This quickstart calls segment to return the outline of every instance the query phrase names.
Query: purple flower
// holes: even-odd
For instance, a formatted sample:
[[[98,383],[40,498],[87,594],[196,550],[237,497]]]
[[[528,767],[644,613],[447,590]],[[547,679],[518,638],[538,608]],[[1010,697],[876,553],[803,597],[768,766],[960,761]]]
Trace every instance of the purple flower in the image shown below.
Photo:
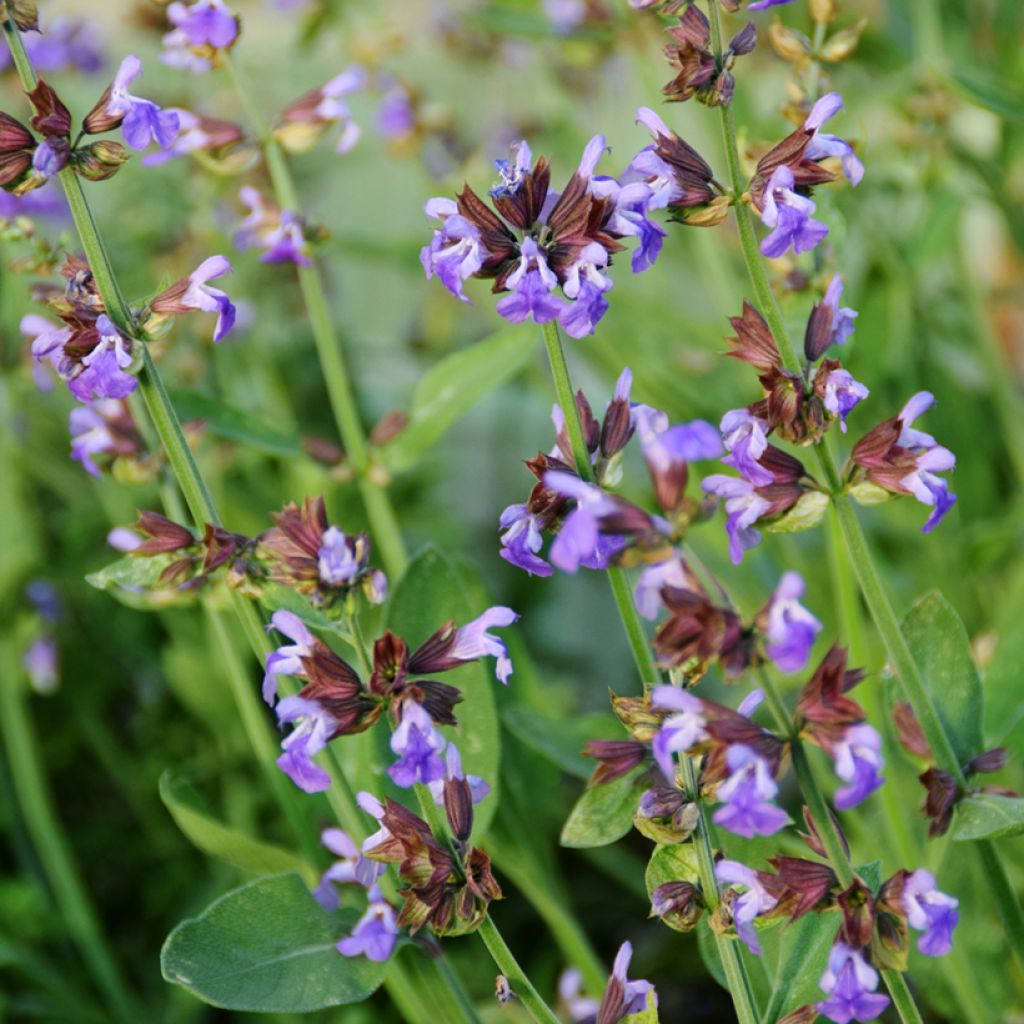
[[[321,843],[338,858],[323,875],[314,895],[320,904],[329,912],[338,908],[339,900],[335,884],[353,884],[369,890],[386,870],[386,865],[362,856],[359,847],[347,833],[337,828],[327,828],[321,834]]]
[[[491,788],[488,782],[481,777],[473,775],[466,776],[463,772],[460,753],[454,743],[449,743],[444,754],[445,767],[444,778],[430,781],[429,788],[435,803],[439,806],[444,806],[444,786],[445,782],[465,779],[469,786],[471,801],[474,805],[482,801],[489,793]]]
[[[318,122],[337,122],[343,126],[336,148],[338,154],[348,153],[354,147],[361,135],[361,128],[352,118],[347,104],[342,101],[343,97],[364,87],[367,81],[367,72],[361,66],[353,65],[329,80],[320,90],[320,100],[312,113]]]
[[[843,173],[854,187],[863,179],[864,167],[848,142],[836,136],[821,132],[820,128],[823,123],[830,119],[843,108],[842,98],[838,93],[832,92],[821,97],[814,105],[804,124],[804,129],[814,133],[804,153],[804,158],[815,161],[830,157],[841,157]]]
[[[739,862],[730,860],[720,860],[715,867],[715,872],[719,881],[726,884],[740,885],[746,887],[746,891],[737,897],[731,904],[732,917],[738,935],[752,953],[760,956],[761,950],[754,923],[756,917],[773,909],[778,901],[766,891],[760,882],[757,873]]]
[[[841,741],[835,744],[832,752],[837,776],[849,784],[836,791],[834,802],[837,809],[846,810],[855,807],[883,785],[884,779],[879,773],[884,764],[884,759],[881,753],[881,737],[872,726],[863,723],[848,727]]]
[[[956,460],[952,452],[938,444],[932,436],[911,427],[912,422],[935,404],[935,398],[931,393],[924,391],[916,394],[907,402],[899,416],[902,427],[897,444],[914,452],[917,457],[915,470],[901,479],[901,484],[921,502],[933,509],[921,532],[931,532],[956,502],[956,495],[948,492],[948,483],[934,474],[954,469]]]
[[[598,269],[607,266],[609,257],[606,248],[593,241],[583,248],[578,259],[568,268],[567,277],[562,287],[565,295],[574,301],[564,309],[560,321],[567,334],[577,339],[593,333],[595,326],[607,311],[609,305],[603,294],[612,287],[612,280]]]
[[[865,1022],[875,1020],[889,1005],[888,997],[875,992],[879,979],[878,973],[866,962],[862,953],[845,945],[838,941],[832,948],[827,969],[820,979],[819,986],[831,998],[815,1005],[815,1010],[837,1024],[848,1024],[852,1021]]]
[[[558,992],[560,1001],[565,1007],[571,1020],[576,1024],[584,1024],[595,1021],[599,1006],[598,1000],[583,994],[583,975],[577,968],[568,968],[560,975],[558,983]]]
[[[408,701],[403,704],[401,721],[391,736],[390,747],[399,759],[387,769],[394,784],[407,789],[417,783],[427,784],[444,777],[445,767],[439,752],[444,749],[446,741],[436,729],[429,714],[416,701]]]
[[[255,188],[244,186],[240,192],[240,198],[249,209],[249,214],[241,223],[234,237],[234,242],[240,249],[253,248],[262,248],[261,262],[275,263],[290,262],[304,266],[313,265],[308,253],[308,246],[299,222],[292,213],[267,202]]]
[[[283,753],[277,760],[278,767],[300,788],[309,793],[326,790],[331,782],[328,773],[314,763],[312,758],[325,747],[337,723],[329,713],[317,702],[294,695],[283,698],[277,705],[278,724],[296,723],[296,727],[282,742]]]
[[[843,433],[847,431],[846,418],[851,410],[870,393],[867,387],[855,380],[849,372],[841,368],[830,371],[826,379],[823,403],[826,409],[834,415],[838,415],[840,419],[840,428]]]
[[[54,637],[43,635],[36,638],[22,654],[22,663],[31,685],[36,692],[44,695],[52,693],[56,690],[59,680],[59,651]]]
[[[828,306],[832,309],[831,344],[844,345],[854,331],[854,321],[859,314],[851,308],[838,306],[843,290],[843,282],[838,276],[834,276],[827,288],[822,301],[824,305]]]
[[[318,571],[321,581],[332,587],[340,587],[348,585],[359,573],[364,568],[353,549],[348,536],[333,524],[327,528],[322,535],[318,556]]]
[[[550,550],[550,557],[555,566],[569,573],[576,573],[581,565],[598,566],[604,558],[601,546],[600,517],[615,511],[615,503],[601,488],[583,481],[571,474],[557,471],[547,471],[544,476],[544,484],[557,494],[574,499],[578,504],[565,520]]]
[[[519,615],[509,608],[501,606],[495,606],[488,609],[476,619],[458,629],[452,646],[447,653],[448,657],[467,662],[488,656],[496,658],[496,677],[506,686],[513,669],[512,662],[508,655],[507,645],[502,639],[488,632],[489,628],[510,626],[519,619]]]
[[[545,577],[552,575],[553,571],[549,563],[537,555],[543,545],[543,536],[540,518],[529,511],[528,504],[514,504],[505,508],[500,517],[499,524],[503,532],[500,537],[502,547],[499,553],[502,558],[530,574]]]
[[[816,636],[823,628],[822,623],[798,602],[806,589],[802,578],[797,572],[787,572],[782,577],[768,606],[765,626],[766,650],[769,658],[784,672],[799,672],[805,667]]]
[[[281,645],[267,656],[265,673],[262,685],[262,697],[267,704],[273,706],[277,697],[280,676],[307,677],[301,660],[310,656],[315,639],[303,622],[295,614],[285,610],[278,610],[272,615],[270,626],[294,642]]]
[[[237,37],[238,27],[236,19],[229,11],[223,0],[198,0],[190,5],[178,2],[172,3],[167,8],[168,20],[184,33],[190,45],[200,48],[205,47],[220,49],[228,48]]]
[[[718,786],[717,797],[724,805],[714,812],[713,821],[737,835],[752,838],[756,835],[772,835],[785,826],[789,820],[788,814],[771,802],[777,794],[778,786],[771,774],[768,762],[751,748],[741,744],[734,744],[727,750],[726,761],[731,773],[727,779]]]
[[[356,797],[357,804],[365,813],[369,814],[381,823],[385,814],[384,806],[375,796],[365,791],[360,791]],[[363,842],[361,849],[364,854],[369,855],[380,846],[393,838],[389,829],[384,825],[380,823],[380,828]]]
[[[35,178],[45,181],[60,171],[66,163],[68,158],[68,151],[66,147],[56,146],[48,139],[39,143],[33,154],[32,163],[32,168]]]
[[[188,287],[181,301],[185,307],[201,311],[218,313],[218,317],[213,337],[215,343],[223,339],[234,325],[236,310],[226,293],[210,286],[207,282],[233,270],[230,263],[223,255],[215,255],[202,262],[188,278]]]
[[[98,465],[94,462],[92,457],[112,451],[116,443],[106,418],[99,410],[106,405],[112,414],[120,409],[117,400],[110,399],[90,405],[77,406],[69,413],[69,431],[71,435],[71,458],[80,462],[89,474],[98,478],[102,474]]]
[[[638,1014],[647,1009],[651,997],[657,1006],[657,995],[651,983],[645,980],[631,980],[626,976],[633,953],[632,945],[627,941],[622,944],[614,960],[612,976],[609,981],[596,1017],[603,1024],[616,1024],[633,1014]]]
[[[39,72],[60,72],[70,70],[78,70],[88,74],[97,72],[103,67],[104,59],[100,37],[95,25],[80,18],[70,17],[57,17],[45,27],[45,31],[40,36],[30,36],[25,39],[25,46],[32,63]],[[4,53],[0,60],[0,68],[8,67],[10,61],[9,54]]]
[[[722,454],[722,442],[715,428],[707,421],[697,420],[670,426],[666,414],[647,406],[640,405],[635,408],[636,428],[647,464],[654,476],[662,476],[678,471],[689,462],[715,458]]]
[[[756,493],[754,485],[745,479],[730,477],[723,474],[715,474],[704,479],[701,485],[704,490],[724,499],[727,516],[726,528],[729,539],[730,560],[737,565],[742,562],[745,551],[760,544],[762,534],[752,526],[771,508],[771,503]]]
[[[923,868],[911,874],[905,881],[902,894],[902,900],[908,923],[913,928],[924,933],[918,942],[918,951],[929,956],[944,956],[950,952],[952,945],[952,933],[959,920],[958,900],[939,891],[934,876]]]
[[[749,4],[747,9],[753,11],[763,10],[771,7],[791,2],[791,0],[756,0],[756,2]]]
[[[826,225],[810,218],[817,206],[812,200],[794,191],[794,177],[790,167],[783,165],[775,169],[765,187],[761,221],[773,231],[761,242],[760,250],[768,258],[780,258],[791,246],[796,254],[811,250],[822,241],[829,231]]]
[[[171,111],[163,111],[153,102],[133,96],[128,90],[132,82],[142,74],[141,61],[131,54],[123,60],[111,86],[105,113],[113,117],[123,117],[121,124],[123,137],[128,145],[141,151],[154,141],[163,148],[171,147],[179,131],[179,117]]]
[[[638,612],[645,618],[651,620],[656,619],[661,606],[661,592],[664,587],[669,586],[686,589],[688,582],[686,567],[677,555],[665,561],[646,567],[642,572],[634,591],[634,599]]]
[[[383,94],[377,113],[377,131],[387,139],[402,139],[412,134],[416,128],[416,111],[409,91],[400,83],[395,83]]]
[[[675,779],[675,755],[687,751],[707,738],[702,701],[687,691],[668,685],[661,685],[654,688],[651,695],[652,707],[675,712],[663,722],[652,743],[652,752],[664,776],[671,784]]]
[[[526,140],[521,140],[511,146],[510,160],[496,159],[494,164],[501,180],[498,185],[488,191],[491,198],[499,198],[503,196],[513,196],[517,194],[522,183],[524,175],[529,172],[532,159],[532,151]]]
[[[506,283],[513,290],[496,304],[497,312],[509,322],[519,323],[531,316],[538,325],[560,318],[566,307],[565,302],[551,293],[558,283],[556,275],[550,270],[545,256],[532,238],[526,237],[520,248],[521,255],[519,266],[508,277]]]
[[[472,304],[470,299],[463,293],[463,282],[474,275],[482,266],[484,254],[478,229],[466,219],[457,213],[457,205],[453,200],[445,198],[435,198],[427,201],[424,208],[427,216],[442,219],[442,228],[435,230],[430,243],[421,249],[420,260],[428,280],[436,274],[451,293],[462,301]]]
[[[773,475],[756,461],[764,454],[768,446],[767,436],[768,422],[754,415],[744,408],[728,411],[721,420],[720,427],[723,441],[730,454],[723,462],[738,470],[745,479],[755,486],[765,486],[773,482]]]
[[[91,352],[81,358],[82,372],[68,381],[69,390],[81,401],[87,402],[94,398],[124,398],[135,390],[138,383],[136,377],[126,372],[132,363],[130,345],[105,314],[101,314],[95,322],[99,340]]]
[[[379,889],[375,885],[369,892],[370,902],[367,910],[357,923],[351,934],[337,943],[338,952],[347,957],[364,956],[369,960],[375,962],[384,962],[388,960],[394,948],[399,932],[394,911],[390,904],[384,899]]]
[[[0,190],[0,221],[11,220],[20,217],[40,217],[66,220],[69,215],[68,207],[59,186],[53,182],[49,182],[20,197]]]

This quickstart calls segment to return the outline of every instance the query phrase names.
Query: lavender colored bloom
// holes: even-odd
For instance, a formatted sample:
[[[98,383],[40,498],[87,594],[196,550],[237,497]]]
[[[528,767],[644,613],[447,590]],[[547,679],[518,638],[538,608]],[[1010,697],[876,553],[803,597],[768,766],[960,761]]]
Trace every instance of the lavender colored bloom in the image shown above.
[[[0,190],[0,221],[8,221],[20,217],[39,217],[66,220],[69,216],[67,204],[59,187],[54,182],[49,182],[26,194],[18,196]]]
[[[754,485],[744,479],[731,477],[721,474],[715,474],[704,479],[701,485],[706,492],[712,493],[725,500],[727,518],[726,527],[729,538],[729,549],[731,561],[737,565],[742,562],[745,551],[759,544],[761,540],[761,533],[752,527],[771,507],[770,503],[756,493]]]
[[[445,198],[435,198],[427,201],[424,209],[428,216],[441,219],[442,225],[440,229],[435,230],[431,241],[421,250],[420,259],[428,280],[436,274],[448,290],[455,296],[468,304],[473,304],[463,291],[463,282],[477,272],[483,264],[484,253],[477,228],[458,213],[455,201]]]
[[[843,282],[838,276],[834,276],[828,286],[823,298],[823,303],[832,308],[831,344],[844,345],[854,331],[853,321],[857,318],[858,312],[849,307],[840,307],[839,303],[843,292]]]
[[[853,1021],[864,1022],[875,1020],[889,1005],[888,997],[875,992],[879,979],[878,973],[866,962],[862,953],[845,945],[837,941],[830,954],[828,966],[819,983],[820,987],[831,998],[815,1005],[815,1010],[837,1024],[849,1024]]]
[[[25,39],[25,46],[32,63],[39,72],[57,72],[76,70],[89,74],[99,71],[103,66],[104,58],[100,36],[95,26],[84,19],[73,17],[56,17],[38,37],[34,35]],[[6,68],[10,62],[10,54],[5,52],[0,59],[0,68]]]
[[[830,372],[826,379],[823,403],[827,410],[840,418],[840,428],[843,433],[847,431],[846,418],[852,409],[870,393],[867,387],[855,380],[849,372],[840,368]]]
[[[745,479],[755,486],[765,486],[773,482],[772,474],[757,463],[768,447],[767,435],[768,423],[759,417],[753,415],[745,408],[728,411],[721,420],[720,427],[723,441],[730,454],[724,462],[738,470]]]
[[[349,538],[343,531],[332,525],[325,530],[321,537],[321,543],[318,554],[318,571],[320,579],[329,586],[340,587],[349,584],[362,568],[360,561],[356,556],[349,542]]]
[[[277,705],[278,724],[296,723],[296,727],[282,742],[283,753],[277,760],[278,767],[300,788],[309,793],[325,791],[331,782],[328,773],[314,763],[312,758],[325,747],[336,725],[335,719],[317,702],[294,695],[283,698]]]
[[[234,326],[236,310],[226,293],[209,285],[209,281],[230,272],[232,268],[230,262],[222,255],[215,255],[202,262],[188,278],[189,284],[180,302],[184,307],[200,311],[217,313],[217,321],[213,337],[215,343],[220,342]]]
[[[54,146],[50,140],[46,139],[39,143],[33,154],[32,163],[33,174],[38,179],[46,180],[59,172],[67,162],[68,154],[66,147],[62,149]]]
[[[601,488],[583,481],[569,473],[549,470],[544,476],[544,484],[556,493],[575,500],[577,505],[564,522],[550,550],[550,557],[554,565],[566,572],[575,573],[583,565],[599,563],[602,555],[599,518],[603,515],[613,512],[615,508],[614,502]]]
[[[163,111],[153,102],[133,96],[128,90],[133,81],[142,74],[141,62],[133,54],[123,60],[113,81],[105,111],[109,116],[122,117],[122,133],[126,143],[134,149],[143,150],[153,141],[163,148],[171,147],[178,133],[179,123],[177,115],[170,111]]]
[[[117,527],[108,532],[106,539],[107,544],[114,550],[124,553],[128,553],[139,547],[143,542],[143,538],[136,532],[126,527]]]
[[[412,134],[416,128],[416,113],[409,91],[399,83],[394,83],[383,95],[377,113],[377,130],[386,139],[402,139]]]
[[[471,801],[474,805],[482,801],[489,793],[491,788],[488,782],[480,776],[471,775],[466,776],[463,771],[460,753],[454,743],[449,743],[444,754],[445,769],[444,778],[430,781],[429,788],[436,805],[444,806],[444,785],[446,781],[465,780],[469,786]]]
[[[677,555],[665,561],[646,567],[642,572],[634,591],[634,600],[639,614],[650,621],[656,618],[661,607],[661,591],[666,586],[684,588],[688,583],[685,566]]]
[[[528,237],[523,242],[520,248],[521,256],[519,266],[509,276],[506,282],[513,290],[496,304],[497,312],[509,322],[518,323],[530,317],[539,325],[560,318],[566,307],[565,302],[550,293],[558,283],[556,275],[549,268],[545,256],[533,239]],[[511,189],[511,184],[502,187]]]
[[[507,195],[516,195],[522,183],[523,176],[529,172],[532,159],[532,152],[530,147],[524,139],[511,146],[510,160],[500,159],[495,160],[494,164],[501,180],[497,186],[488,191],[492,198],[496,198]]]
[[[816,636],[823,628],[822,623],[798,602],[806,589],[802,578],[797,572],[786,572],[782,577],[767,609],[767,619],[765,629],[767,654],[782,672],[799,672],[805,667]]]
[[[881,753],[881,737],[872,726],[863,723],[848,727],[841,741],[835,745],[832,752],[837,776],[849,784],[836,791],[834,802],[837,809],[846,810],[855,807],[883,785],[884,779],[879,773],[884,764],[884,759]]]
[[[69,413],[69,430],[71,437],[71,458],[80,462],[89,474],[98,478],[102,474],[99,467],[91,457],[112,451],[116,443],[107,420],[100,410],[106,405],[112,414],[118,407],[117,399],[109,399],[89,405],[78,406]]]
[[[238,33],[237,20],[230,13],[223,0],[199,0],[189,5],[178,2],[172,3],[167,7],[168,20],[182,31],[192,46],[219,49],[228,48],[235,40]]]
[[[260,257],[260,262],[271,263],[283,263],[288,262],[303,266],[312,266],[312,261],[307,252],[308,246],[300,225],[294,214],[289,211],[282,211],[280,218],[280,223],[277,229],[270,232],[264,240],[265,250]]]
[[[314,893],[315,898],[328,912],[337,909],[339,900],[335,884],[353,884],[369,890],[386,870],[386,865],[362,856],[359,847],[347,833],[337,828],[327,828],[321,834],[321,843],[338,858],[323,875]]]
[[[756,2],[749,4],[747,9],[751,11],[757,11],[784,4],[791,2],[791,0],[756,0]]]
[[[667,231],[649,217],[649,212],[666,204],[660,202],[663,193],[656,192],[650,183],[643,180],[624,180],[621,184],[610,178],[596,178],[592,184],[591,190],[594,194],[611,200],[612,212],[607,228],[624,237],[636,237],[639,243],[631,258],[631,268],[634,273],[641,273],[653,266],[659,256]],[[626,170],[624,177],[643,174],[642,152]]]
[[[492,628],[510,626],[519,619],[519,615],[509,608],[502,606],[495,606],[488,609],[480,616],[457,630],[454,642],[448,653],[449,657],[463,661],[473,661],[487,656],[496,658],[496,677],[506,686],[513,669],[512,662],[508,655],[507,645],[502,639],[487,631]]]
[[[814,105],[804,124],[804,129],[813,131],[813,135],[804,153],[805,158],[816,161],[829,157],[837,157],[841,158],[843,172],[852,185],[856,186],[863,179],[864,167],[848,142],[834,135],[820,132],[820,128],[823,123],[830,119],[843,108],[842,97],[837,93],[832,92],[821,97]]]
[[[667,414],[643,405],[635,407],[635,417],[636,427],[646,462],[656,475],[665,474],[689,462],[719,457],[722,451],[722,442],[715,428],[707,421],[699,420],[669,426]]]
[[[908,923],[913,928],[924,933],[918,942],[918,951],[929,956],[944,956],[950,952],[952,945],[952,933],[959,920],[958,900],[938,890],[934,876],[923,868],[911,874],[905,881],[902,894],[902,900]]]
[[[272,615],[270,626],[291,640],[292,644],[282,644],[267,656],[265,672],[261,690],[264,701],[272,707],[277,697],[280,676],[306,677],[301,659],[310,656],[315,639],[303,622],[293,613],[283,610],[278,610]]]
[[[675,755],[686,752],[707,738],[702,701],[687,691],[669,685],[661,685],[654,688],[651,695],[651,703],[653,707],[674,712],[661,726],[652,743],[652,752],[665,778],[671,783],[675,778]]]
[[[761,221],[773,231],[761,242],[760,250],[768,258],[780,258],[791,246],[796,254],[811,250],[823,240],[829,229],[825,224],[811,219],[817,205],[812,200],[794,191],[794,176],[789,167],[782,165],[774,170],[765,188]]]
[[[81,401],[87,402],[94,398],[124,398],[135,390],[138,383],[136,377],[126,372],[132,363],[130,348],[125,339],[104,313],[97,318],[96,325],[99,339],[92,351],[82,357],[83,372],[68,381],[69,390]]]
[[[390,747],[399,759],[387,769],[394,784],[406,789],[417,783],[427,784],[444,777],[445,767],[440,753],[444,748],[446,741],[436,729],[430,716],[421,705],[411,700],[403,704],[401,721],[391,736]]]
[[[558,982],[558,992],[560,1001],[565,1007],[571,1020],[576,1024],[584,1024],[595,1020],[600,1004],[595,998],[583,995],[583,977],[582,972],[575,968],[568,968],[561,973]]]
[[[59,681],[59,652],[55,639],[50,636],[44,635],[36,638],[23,653],[22,663],[33,689],[38,693],[46,695],[55,692]]]
[[[737,835],[752,838],[756,835],[772,835],[785,826],[789,820],[787,813],[771,802],[778,792],[778,786],[771,774],[768,762],[751,748],[741,744],[734,744],[727,750],[726,761],[731,773],[718,787],[717,797],[724,805],[714,812],[713,821]]]
[[[364,956],[369,960],[375,962],[386,962],[394,949],[399,932],[394,911],[375,885],[370,891],[370,903],[367,910],[356,925],[351,934],[337,943],[338,952],[347,957]]]
[[[605,1018],[599,1013],[599,1018],[603,1021],[607,1019],[610,1024],[616,1024],[630,1015],[640,1013],[648,1007],[649,995],[653,995],[655,1004],[657,1006],[657,996],[651,983],[645,980],[629,980],[627,974],[633,951],[632,945],[627,941],[621,945],[613,963],[612,979],[618,982],[622,987],[622,1005],[620,1015],[614,1018]]]
[[[924,391],[916,394],[906,403],[899,416],[903,427],[896,444],[914,451],[917,457],[916,469],[901,479],[900,483],[910,491],[917,500],[933,509],[921,532],[927,533],[934,529],[956,502],[956,495],[949,492],[947,482],[934,474],[954,469],[956,460],[952,452],[938,444],[932,436],[911,427],[912,422],[935,404],[935,398],[931,393]]]
[[[261,262],[275,263],[288,262],[306,266],[313,265],[308,253],[308,246],[298,221],[290,211],[282,210],[266,202],[256,188],[245,186],[240,191],[240,199],[249,208],[249,213],[239,226],[234,236],[234,242],[240,249],[262,248]]]
[[[773,909],[778,901],[767,892],[761,884],[756,872],[737,861],[721,860],[716,864],[715,873],[721,883],[745,886],[747,890],[731,903],[732,915],[737,934],[753,954],[760,955],[761,949],[754,924],[756,917]]]
[[[553,571],[549,563],[537,555],[543,545],[543,537],[539,517],[531,513],[527,504],[516,504],[508,506],[502,513],[499,522],[500,528],[504,531],[500,537],[502,547],[499,553],[502,558],[530,574],[545,577],[552,575]]]
[[[384,806],[377,798],[367,791],[360,791],[356,797],[357,804],[365,813],[369,814],[381,823],[385,814]],[[388,828],[381,824],[379,829],[364,841],[361,849],[364,854],[369,855],[382,844],[387,842],[392,838],[392,834]]]
[[[564,308],[560,321],[567,334],[576,339],[593,333],[595,326],[607,311],[609,305],[603,294],[612,287],[612,280],[598,269],[607,266],[609,257],[606,249],[598,243],[594,242],[584,247],[578,259],[568,268],[566,280],[563,284],[563,293],[574,302]]]

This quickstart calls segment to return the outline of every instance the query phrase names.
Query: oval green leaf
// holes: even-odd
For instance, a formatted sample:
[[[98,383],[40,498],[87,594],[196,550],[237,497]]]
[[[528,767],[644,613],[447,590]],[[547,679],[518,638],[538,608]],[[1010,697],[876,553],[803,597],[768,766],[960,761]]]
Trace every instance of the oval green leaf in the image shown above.
[[[952,839],[962,841],[969,841],[1013,836],[1024,833],[1024,798],[1003,796],[996,794],[978,793],[965,798],[957,805],[952,831]]]
[[[639,767],[632,772],[609,783],[586,789],[577,801],[564,824],[560,838],[561,846],[572,848],[588,848],[608,845],[620,839],[630,831],[640,795],[647,786],[646,777],[642,782],[640,776],[645,774],[645,769]]]
[[[351,929],[358,915],[353,911],[327,912],[318,904],[297,874],[289,873],[261,878],[221,896],[196,918],[184,920],[170,934],[160,955],[163,978],[187,989],[203,1001],[225,1009],[250,1012],[302,1013],[363,1001],[380,986],[389,965],[340,956],[335,947],[338,940]]]

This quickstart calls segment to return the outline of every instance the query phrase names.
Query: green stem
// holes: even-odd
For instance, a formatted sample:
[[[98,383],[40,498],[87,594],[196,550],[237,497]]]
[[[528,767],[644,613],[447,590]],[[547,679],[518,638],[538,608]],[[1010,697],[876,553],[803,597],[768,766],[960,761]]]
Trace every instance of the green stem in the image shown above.
[[[715,861],[711,829],[704,803],[700,796],[697,775],[692,758],[684,754],[678,758],[687,794],[699,811],[698,824],[692,839],[698,856],[698,867],[702,891],[709,913],[714,913],[721,901],[719,885],[715,869]],[[721,960],[739,1024],[757,1024],[759,1017],[750,982],[737,943],[713,931],[719,955]]]
[[[512,990],[537,1024],[559,1024],[558,1018],[547,1005],[518,963],[490,916],[486,916],[477,932],[502,975],[507,979]]]
[[[577,471],[582,479],[593,483],[595,478],[586,444],[557,324],[552,322],[543,325],[543,333],[557,399],[562,410],[567,432]],[[645,687],[656,685],[659,680],[659,673],[641,621],[635,606],[628,578],[621,568],[609,567],[606,571],[613,594],[638,671]]]
[[[409,560],[389,494],[373,476],[368,446],[355,399],[352,379],[343,354],[343,350],[333,324],[319,266],[314,262],[310,265],[297,267],[298,278],[311,325],[321,367],[337,429],[357,483],[364,506],[386,570],[394,579],[400,574]],[[298,193],[284,153],[253,102],[234,61],[229,57],[226,62],[232,81],[249,118],[261,141],[270,178],[277,202],[282,208],[301,216]]]
[[[81,878],[60,824],[44,777],[38,737],[27,705],[25,684],[19,672],[6,671],[4,712],[0,717],[0,729],[8,759],[14,788],[25,824],[52,890],[60,915],[86,963],[114,1018],[127,1024],[140,1018],[121,976],[116,959],[109,947],[87,889]],[[9,642],[3,650],[3,664],[11,667],[19,663]]]

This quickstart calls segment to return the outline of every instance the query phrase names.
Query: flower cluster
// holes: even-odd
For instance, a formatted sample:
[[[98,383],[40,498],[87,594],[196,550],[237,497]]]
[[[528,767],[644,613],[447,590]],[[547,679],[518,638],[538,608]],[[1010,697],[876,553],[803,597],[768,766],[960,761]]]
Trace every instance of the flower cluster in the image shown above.
[[[501,181],[489,191],[493,210],[467,185],[455,199],[433,198],[424,206],[427,216],[441,221],[430,242],[421,250],[421,261],[428,278],[438,276],[446,288],[461,301],[469,302],[462,285],[469,277],[493,279],[493,292],[505,295],[497,304],[497,312],[512,323],[531,319],[540,324],[558,320],[569,335],[578,338],[590,334],[609,308],[606,296],[613,283],[608,271],[613,256],[624,249],[620,239],[635,236],[639,244],[631,259],[634,273],[647,269],[656,259],[664,232],[646,217],[656,193],[646,182],[595,175],[596,166],[606,147],[603,135],[591,139],[576,170],[560,194],[550,187],[551,167],[542,156],[531,166],[531,149],[524,140],[513,146],[509,159],[496,162]]]
[[[167,5],[167,18],[173,29],[163,37],[163,49],[161,60],[167,65],[197,73],[204,73],[221,64],[225,53],[233,46],[238,37],[240,29],[239,19],[232,14],[223,0],[201,0],[188,4],[176,1]]]
[[[234,236],[234,243],[240,249],[258,248],[263,250],[259,261],[269,263],[289,262],[301,266],[308,266],[312,264],[308,245],[300,219],[293,212],[283,209],[267,199],[251,186],[241,188],[240,198],[249,211],[248,215],[241,223]]]

